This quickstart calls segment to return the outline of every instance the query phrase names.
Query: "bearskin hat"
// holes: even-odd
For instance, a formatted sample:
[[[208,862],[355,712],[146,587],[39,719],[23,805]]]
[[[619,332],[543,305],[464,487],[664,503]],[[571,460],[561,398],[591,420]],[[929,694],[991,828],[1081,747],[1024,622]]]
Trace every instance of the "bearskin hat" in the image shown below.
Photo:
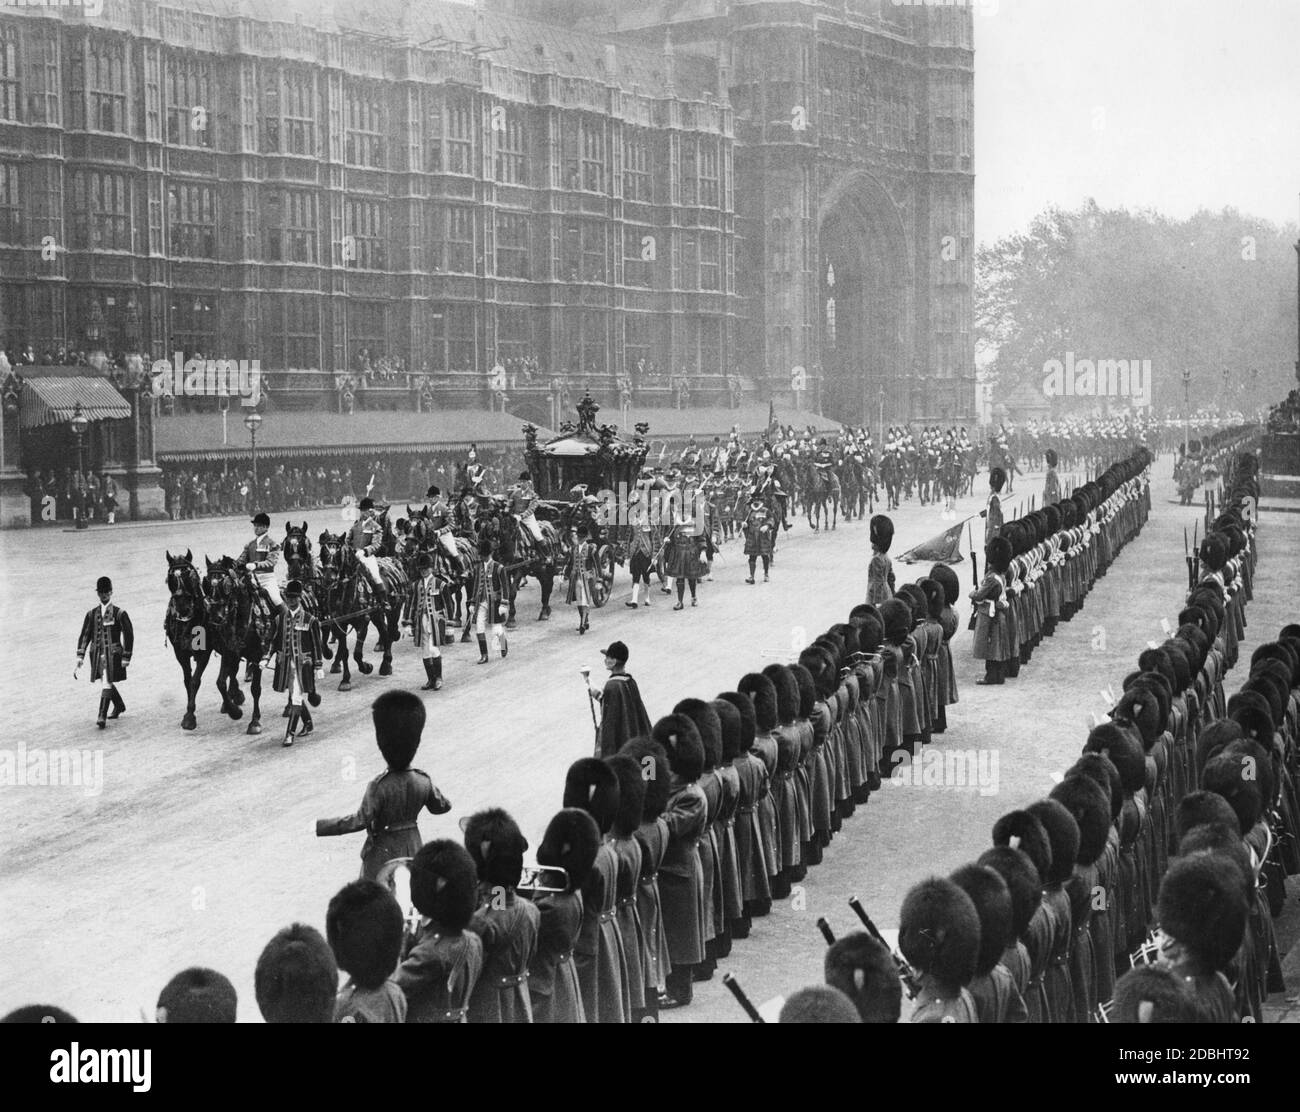
[[[901,1009],[902,986],[890,950],[864,931],[855,931],[838,939],[828,948],[824,961],[824,975],[827,985],[840,990],[854,1002],[863,1023],[897,1023]]]
[[[382,693],[372,704],[372,717],[378,747],[389,768],[396,772],[409,768],[419,747],[426,720],[426,710],[423,700],[416,693],[400,690]]]
[[[442,930],[453,933],[463,930],[469,923],[477,906],[478,878],[474,860],[463,847],[448,839],[439,839],[425,845],[416,853],[409,866],[412,903],[421,914],[435,921]]]
[[[1161,648],[1165,653],[1174,673],[1173,690],[1175,695],[1182,693],[1191,685],[1193,678],[1193,668],[1195,653],[1189,644],[1176,638],[1171,638],[1162,643]]]
[[[1049,798],[1032,803],[1026,810],[1040,821],[1047,835],[1051,851],[1051,864],[1047,871],[1047,883],[1055,885],[1064,883],[1072,875],[1074,866],[1079,854],[1080,830],[1071,812],[1058,801]]]
[[[810,718],[814,711],[818,697],[817,691],[812,675],[806,666],[800,663],[795,663],[788,666],[796,681],[799,691],[799,703],[798,718],[803,719]]]
[[[646,788],[640,764],[631,756],[620,752],[605,758],[605,763],[613,769],[618,780],[619,802],[611,831],[620,838],[630,837],[641,824]]]
[[[1053,448],[1047,448],[1044,453],[1047,466],[1054,469],[1058,464],[1058,454]]]
[[[1223,755],[1241,759],[1243,776],[1252,777],[1257,781],[1263,811],[1267,812],[1277,800],[1275,772],[1270,753],[1262,744],[1248,737],[1231,742],[1224,750]]]
[[[1271,709],[1266,698],[1256,691],[1242,691],[1235,694],[1229,702],[1228,711],[1229,718],[1240,726],[1244,734],[1260,741],[1266,741],[1271,746],[1273,742],[1274,726]]]
[[[1240,948],[1244,937],[1248,910],[1235,867],[1230,859],[1217,855],[1205,854],[1174,860],[1161,882],[1157,903],[1157,918],[1161,929],[1186,948],[1203,975],[1221,971],[1229,964]]]
[[[1277,660],[1285,664],[1288,670],[1288,682],[1293,686],[1300,684],[1300,658],[1293,647],[1281,640],[1261,644],[1255,649],[1250,659],[1252,669],[1262,661]]]
[[[763,668],[763,674],[773,682],[777,697],[778,722],[782,725],[788,725],[797,719],[800,699],[797,680],[785,664],[773,663]]]
[[[674,707],[672,713],[685,715],[695,723],[703,748],[704,761],[703,772],[716,768],[722,759],[722,725],[717,713],[709,703],[697,698],[687,698],[679,701]]]
[[[1048,834],[1039,818],[1027,810],[1010,811],[998,819],[993,828],[992,839],[995,846],[1007,846],[1023,851],[1033,864],[1043,884],[1049,884],[1052,871],[1052,850]],[[1073,864],[1073,853],[1069,860]]]
[[[1170,969],[1154,965],[1139,965],[1128,971],[1116,981],[1110,1015],[1110,1023],[1137,1024],[1176,1024],[1196,1022],[1196,1006],[1191,992],[1186,983]]]
[[[549,823],[537,852],[538,865],[563,868],[566,872],[570,891],[581,888],[591,871],[601,843],[601,835],[592,816],[581,808],[565,808],[555,814]]]
[[[1160,735],[1160,703],[1151,691],[1140,685],[1136,685],[1124,692],[1111,715],[1117,724],[1131,726],[1137,733],[1145,750],[1150,749]]]
[[[824,984],[809,986],[798,990],[785,999],[781,1009],[778,1023],[810,1023],[827,1024],[860,1023],[859,1014],[853,1002],[840,990]]]
[[[894,598],[882,602],[879,607],[884,623],[885,640],[891,644],[901,644],[909,635],[912,625],[912,610],[908,603],[899,598]]]
[[[838,637],[843,646],[841,655],[843,664],[848,664],[848,658],[861,651],[857,629],[852,623],[836,623],[826,632],[832,637]]]
[[[1222,823],[1207,823],[1194,827],[1179,841],[1176,856],[1182,858],[1203,854],[1220,855],[1232,861],[1236,865],[1241,880],[1242,892],[1249,906],[1255,899],[1256,879],[1250,850],[1234,825]]]
[[[378,988],[392,975],[400,959],[404,933],[403,912],[389,889],[373,880],[361,879],[344,886],[329,902],[326,918],[326,936],[339,968],[348,973],[360,988],[371,990]]]
[[[977,864],[991,868],[1002,877],[1010,893],[1012,909],[1012,927],[1015,939],[1023,938],[1042,899],[1042,880],[1031,860],[1023,851],[1006,846],[988,849],[978,859]]]
[[[1243,732],[1239,724],[1230,719],[1219,719],[1201,731],[1196,739],[1195,759],[1199,777],[1199,770],[1203,769],[1207,762],[1221,753],[1228,744],[1243,737]]]
[[[562,806],[579,808],[587,811],[593,817],[602,835],[608,833],[611,828],[619,806],[619,788],[617,776],[613,769],[597,758],[581,758],[570,765],[566,777]]]
[[[753,703],[757,733],[769,733],[777,728],[777,691],[771,679],[764,673],[748,673],[741,678],[738,685],[739,692],[749,696]]]
[[[1000,467],[995,467],[991,469],[989,476],[989,485],[992,491],[996,493],[1001,491],[1006,481],[1006,475],[1004,470]]]
[[[680,714],[672,714],[657,720],[652,731],[652,739],[663,747],[667,756],[671,772],[686,782],[695,782],[704,770],[704,746],[695,723],[690,717]]]
[[[1061,511],[1056,504],[1045,506],[1043,510],[1045,525],[1046,536],[1051,536],[1061,531],[1064,525]]]
[[[1076,774],[1068,776],[1053,788],[1049,798],[1058,803],[1070,814],[1078,827],[1078,847],[1074,863],[1085,866],[1094,865],[1105,850],[1111,825],[1110,804],[1107,793],[1090,775]]]
[[[1143,672],[1156,672],[1163,676],[1168,683],[1171,691],[1176,689],[1177,679],[1173,664],[1167,651],[1162,647],[1144,649],[1140,654],[1138,660],[1138,667]]]
[[[941,986],[953,990],[963,987],[973,979],[980,950],[980,923],[977,910],[969,895],[949,879],[933,877],[916,884],[906,895],[900,912],[899,947],[904,957],[918,972],[932,976]]]
[[[814,640],[812,645],[824,648],[832,657],[836,663],[837,669],[844,664],[845,648],[843,639],[833,628],[828,630]]]
[[[828,651],[823,648],[814,646],[804,650],[800,655],[799,662],[803,669],[808,672],[814,685],[817,696],[824,700],[834,695],[839,685],[839,673],[834,661]]]
[[[190,967],[175,975],[161,990],[156,1005],[157,1021],[170,1024],[235,1023],[237,1018],[237,993],[229,979],[217,971],[202,967]],[[75,1022],[70,1015],[55,1008],[40,1012],[35,1022]],[[0,1022],[6,1023],[18,1022],[13,1012]],[[35,1009],[42,1009],[42,1005],[34,1005]]]
[[[929,603],[923,591],[914,583],[901,585],[894,597],[906,602],[911,610],[911,622],[909,626],[909,630],[929,615]]]
[[[1217,623],[1211,612],[1202,610],[1206,617],[1207,630],[1192,624],[1181,625],[1176,634],[1176,638],[1187,646],[1194,657],[1193,673],[1198,674],[1205,668],[1213,641],[1217,633]]]
[[[940,585],[944,593],[945,601],[948,606],[955,606],[961,594],[960,582],[956,572],[947,564],[935,564],[929,574],[929,578]]]
[[[492,808],[475,813],[463,821],[466,848],[474,862],[480,881],[491,886],[512,889],[518,885],[522,871],[524,853],[528,848],[528,843],[514,819],[501,808]]]
[[[998,962],[1006,948],[1014,939],[1011,893],[1002,875],[989,866],[970,864],[959,868],[949,878],[970,897],[976,909],[980,924],[980,943],[975,970],[976,977],[987,975]]]
[[[871,544],[882,552],[887,553],[891,547],[894,534],[894,524],[888,516],[877,514],[870,519],[869,528],[869,539]]]
[[[260,954],[255,969],[255,997],[264,1019],[269,1023],[329,1023],[333,1021],[334,1005],[338,984],[338,970],[333,954],[327,942],[315,928],[298,922],[276,933]]]
[[[623,745],[619,752],[636,760],[641,770],[641,775],[645,790],[641,819],[643,823],[653,821],[662,815],[666,808],[671,792],[671,766],[663,746],[657,742],[645,737],[631,739]]]
[[[858,639],[860,651],[871,654],[877,653],[884,639],[884,626],[878,612],[865,616],[858,624]]]
[[[718,764],[728,764],[740,754],[741,721],[739,710],[725,699],[713,699],[709,704],[718,716],[721,728],[721,759]]]
[[[1109,819],[1113,824],[1119,816],[1124,798],[1122,783],[1118,771],[1111,760],[1101,753],[1087,753],[1080,757],[1067,773],[1067,778],[1078,774],[1090,778],[1102,791],[1108,802]]]
[[[924,593],[928,606],[928,617],[936,620],[940,618],[945,607],[946,601],[944,589],[939,583],[930,578],[923,578],[917,582],[918,588]]]
[[[1221,795],[1231,806],[1237,818],[1240,831],[1245,836],[1259,819],[1263,805],[1260,783],[1253,778],[1256,773],[1252,759],[1244,755],[1230,755],[1225,752],[1207,761],[1201,775],[1201,788]]]
[[[1239,832],[1239,824],[1236,813],[1226,799],[1213,791],[1199,790],[1188,794],[1178,801],[1174,813],[1175,839],[1180,842],[1191,831],[1200,826],[1210,824],[1223,824]]]
[[[1213,571],[1221,571],[1228,558],[1228,546],[1227,539],[1220,533],[1210,533],[1203,539],[1200,549],[1200,559],[1202,563]]]
[[[1000,535],[992,539],[985,548],[986,566],[999,574],[1006,573],[1013,555],[1010,542]]]
[[[736,691],[719,693],[718,699],[730,703],[738,712],[740,716],[739,752],[746,753],[751,750],[756,734],[756,723],[754,707],[753,703],[749,696]]]
[[[1118,770],[1123,788],[1127,795],[1141,790],[1145,785],[1145,762],[1141,745],[1133,734],[1113,722],[1100,724],[1090,732],[1084,747],[1084,753],[1095,752],[1107,756]]]

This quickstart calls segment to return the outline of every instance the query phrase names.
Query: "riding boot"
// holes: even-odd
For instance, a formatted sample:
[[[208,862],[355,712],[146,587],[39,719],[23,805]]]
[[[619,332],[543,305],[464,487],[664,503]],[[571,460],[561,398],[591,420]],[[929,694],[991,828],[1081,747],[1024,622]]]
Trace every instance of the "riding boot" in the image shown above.
[[[504,632],[497,635],[499,639],[500,657],[504,660],[508,653],[508,644],[506,636]]]
[[[295,707],[291,706],[285,734],[282,743],[282,747],[289,747],[293,744],[295,729],[299,719],[299,710]]]
[[[286,718],[290,717],[292,709],[292,701],[287,701],[282,712],[282,717]]]
[[[480,660],[476,663],[483,664],[488,663],[487,639],[485,634],[477,634],[477,639],[480,652]]]
[[[299,739],[305,737],[312,733],[314,726],[310,711],[305,704],[300,710],[300,720],[303,727],[298,734]]]
[[[436,690],[434,667],[434,658],[425,658],[423,663],[426,674],[426,683],[422,685],[421,690]]]
[[[116,719],[125,711],[126,707],[125,703],[117,688],[114,685],[109,692],[113,708],[112,712],[107,716],[111,719]]]
[[[97,720],[97,727],[103,730],[106,726],[106,719],[107,711],[111,698],[108,691],[101,692]]]

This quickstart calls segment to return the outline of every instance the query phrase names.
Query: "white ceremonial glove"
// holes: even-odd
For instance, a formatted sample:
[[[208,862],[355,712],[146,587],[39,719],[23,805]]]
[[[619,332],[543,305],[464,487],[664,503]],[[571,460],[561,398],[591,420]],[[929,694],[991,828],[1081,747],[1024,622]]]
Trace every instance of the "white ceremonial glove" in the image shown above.
[[[255,571],[257,566],[256,563],[249,562],[245,565],[247,571]]]

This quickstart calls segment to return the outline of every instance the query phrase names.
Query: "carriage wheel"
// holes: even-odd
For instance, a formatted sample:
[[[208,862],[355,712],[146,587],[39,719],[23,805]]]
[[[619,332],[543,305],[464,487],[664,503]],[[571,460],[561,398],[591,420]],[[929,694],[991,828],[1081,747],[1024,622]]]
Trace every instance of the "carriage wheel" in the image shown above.
[[[602,544],[598,549],[596,555],[596,574],[593,586],[593,603],[596,608],[602,608],[606,603],[610,595],[615,573],[615,563],[613,551],[608,544]]]

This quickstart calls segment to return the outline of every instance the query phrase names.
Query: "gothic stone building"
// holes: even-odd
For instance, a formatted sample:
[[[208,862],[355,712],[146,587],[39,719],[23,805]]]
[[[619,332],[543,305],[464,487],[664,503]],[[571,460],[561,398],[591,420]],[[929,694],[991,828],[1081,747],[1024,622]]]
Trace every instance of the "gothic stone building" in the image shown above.
[[[715,375],[731,370],[845,420],[962,417],[972,411],[972,33],[970,8],[880,1],[638,4],[627,0],[481,0],[480,6],[410,0],[103,0],[103,8],[0,7],[0,350],[93,349],[260,359],[263,370],[348,370],[363,350],[436,374],[485,374],[495,363],[533,358],[542,372],[614,376],[651,361],[663,372]]]

